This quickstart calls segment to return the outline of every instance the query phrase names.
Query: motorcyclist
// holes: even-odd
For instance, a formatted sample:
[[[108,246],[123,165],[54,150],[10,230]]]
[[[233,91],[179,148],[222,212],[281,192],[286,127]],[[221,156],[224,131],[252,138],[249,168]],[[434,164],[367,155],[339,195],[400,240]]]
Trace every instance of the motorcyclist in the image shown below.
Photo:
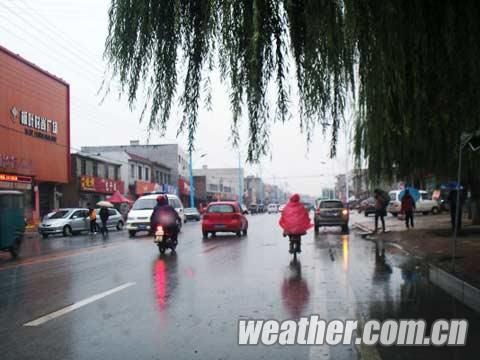
[[[284,230],[283,234],[284,236],[293,235],[305,235],[308,229],[314,227],[310,220],[308,211],[306,210],[304,205],[300,201],[300,196],[297,194],[293,194],[284,208],[280,219],[279,224],[282,228]],[[293,245],[294,244],[290,243],[290,252],[293,253]],[[300,243],[298,247],[299,252],[301,252]]]
[[[151,232],[155,233],[157,226],[162,225],[167,233],[171,236],[172,241],[177,244],[178,240],[179,224],[181,220],[176,211],[173,207],[168,204],[168,200],[167,196],[163,195],[159,195],[157,198],[157,204],[154,209],[150,220]]]

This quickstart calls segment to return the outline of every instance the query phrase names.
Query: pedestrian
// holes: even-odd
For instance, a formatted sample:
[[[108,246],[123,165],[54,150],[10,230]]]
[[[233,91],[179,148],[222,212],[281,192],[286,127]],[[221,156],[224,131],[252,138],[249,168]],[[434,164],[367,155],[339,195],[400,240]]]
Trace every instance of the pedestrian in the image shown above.
[[[102,207],[100,210],[99,214],[102,225],[101,230],[102,235],[105,239],[108,235],[108,229],[107,224],[109,216],[109,211],[106,207]]]
[[[448,196],[448,200],[450,209],[450,213],[452,230],[453,232],[455,229],[456,220],[457,208],[457,189],[453,189],[455,190],[451,190]],[[458,220],[458,231],[462,230],[461,229],[462,223],[462,210],[464,203],[464,195],[462,191],[460,191],[458,214],[459,215]]]
[[[388,214],[386,214],[386,208],[388,204],[385,200],[382,194],[381,190],[377,189],[374,190],[375,208],[375,233],[378,232],[378,222],[379,218],[381,221],[383,232],[387,231],[386,230],[384,217]]]
[[[96,217],[96,210],[89,204],[87,204],[88,208],[88,215],[90,222],[90,233],[92,234],[96,234],[97,230]]]
[[[408,189],[406,189],[402,198],[401,203],[401,213],[405,214],[405,220],[407,229],[411,228],[410,227],[414,228],[414,214],[416,207],[415,201],[410,192]]]

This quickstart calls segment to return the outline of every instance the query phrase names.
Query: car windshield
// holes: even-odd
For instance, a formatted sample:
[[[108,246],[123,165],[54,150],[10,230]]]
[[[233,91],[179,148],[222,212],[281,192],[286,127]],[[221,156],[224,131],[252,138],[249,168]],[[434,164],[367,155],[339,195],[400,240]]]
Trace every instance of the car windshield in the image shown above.
[[[235,212],[234,208],[232,205],[224,204],[220,204],[216,205],[212,205],[208,208],[207,212],[210,213],[231,213]]]
[[[391,201],[396,201],[397,199],[397,192],[393,191],[389,193],[389,198],[390,196]]]
[[[132,210],[151,210],[155,207],[157,202],[156,199],[138,199],[134,204],[132,208]]]
[[[339,201],[324,201],[320,203],[320,208],[329,209],[339,208],[343,208],[343,203]]]
[[[61,210],[54,213],[54,214],[49,217],[49,219],[58,219],[65,218],[69,212],[68,210]]]

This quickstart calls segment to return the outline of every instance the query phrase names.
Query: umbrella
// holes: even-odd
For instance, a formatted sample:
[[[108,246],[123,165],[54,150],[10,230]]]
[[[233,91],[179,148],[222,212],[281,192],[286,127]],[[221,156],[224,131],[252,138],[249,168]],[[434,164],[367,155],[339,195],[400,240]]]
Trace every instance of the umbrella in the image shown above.
[[[405,189],[401,191],[399,195],[399,199],[402,200],[402,199],[405,194],[405,190],[409,189],[410,194],[413,198],[415,201],[415,202],[419,200],[420,198],[420,194],[418,190],[418,189],[411,187],[406,187]]]
[[[114,207],[113,204],[107,201],[99,201],[97,204],[98,207],[100,207],[113,208]]]

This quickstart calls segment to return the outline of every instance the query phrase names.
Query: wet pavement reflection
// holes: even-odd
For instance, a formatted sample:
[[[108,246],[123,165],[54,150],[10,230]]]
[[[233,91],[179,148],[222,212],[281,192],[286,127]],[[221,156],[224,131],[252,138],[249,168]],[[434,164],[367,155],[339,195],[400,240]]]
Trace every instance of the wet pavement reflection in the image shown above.
[[[428,357],[443,359],[477,359],[480,348],[480,316],[428,282],[425,264],[382,242],[366,241],[354,233],[342,234],[339,228],[322,229],[317,235],[310,233],[302,239],[302,251],[296,262],[288,252],[288,241],[281,236],[277,215],[250,216],[249,236],[220,235],[214,238],[202,239],[199,223],[186,223],[181,233],[177,253],[160,255],[151,238],[144,235],[131,240],[124,234],[112,234],[110,241],[118,243],[113,247],[94,247],[89,251],[66,257],[61,256],[44,261],[0,269],[0,342],[2,359],[36,358],[89,359],[95,358],[212,359],[357,359],[365,356],[364,350],[353,345],[329,347],[287,346],[260,346],[238,347],[237,342],[237,320],[248,318],[286,320],[318,313],[322,319],[374,319],[424,318],[430,324],[437,318],[467,318],[470,322],[468,344],[464,348],[404,347],[373,347],[374,359],[418,359]],[[135,285],[51,321],[37,328],[22,327],[25,322],[121,285],[133,281]],[[44,245],[51,249],[63,241],[89,244],[87,239],[50,239]]]

